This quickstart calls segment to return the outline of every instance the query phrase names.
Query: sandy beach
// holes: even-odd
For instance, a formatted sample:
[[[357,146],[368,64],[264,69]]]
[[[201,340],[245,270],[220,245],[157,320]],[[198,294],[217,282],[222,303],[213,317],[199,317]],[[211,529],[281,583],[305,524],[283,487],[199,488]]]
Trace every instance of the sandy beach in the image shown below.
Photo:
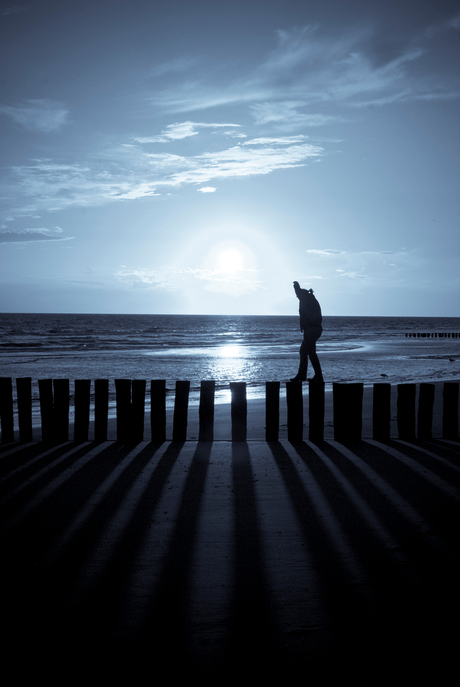
[[[5,669],[14,668],[16,679],[46,676],[49,684],[62,684],[63,671],[77,679],[106,680],[122,679],[136,685],[148,678],[166,687],[196,678],[200,685],[256,684],[271,677],[295,685],[300,678],[318,686],[328,680],[352,679],[354,685],[406,684],[424,678],[447,684],[457,663],[456,622],[459,610],[460,445],[456,442],[391,442],[386,445],[370,440],[347,446],[329,439],[316,446],[308,441],[299,443],[254,441],[232,443],[227,441],[124,445],[115,442],[66,444],[51,448],[35,443],[0,447],[0,522],[2,618],[7,634],[3,644]]]
[[[62,665],[80,679],[123,679],[135,685],[154,672],[159,685],[175,686],[194,678],[202,685],[254,684],[272,678],[296,685],[300,671],[312,686],[347,678],[357,685],[387,685],[397,673],[402,683],[428,678],[444,683],[455,669],[457,654],[454,627],[459,610],[460,443],[442,439],[442,381],[435,388],[433,436],[430,441],[396,439],[396,387],[392,388],[392,440],[384,444],[372,439],[372,387],[363,388],[363,441],[346,444],[334,440],[332,389],[326,390],[325,439],[315,444],[308,440],[308,394],[304,395],[304,438],[295,444],[287,441],[286,400],[280,402],[280,441],[265,442],[265,400],[249,399],[247,441],[231,442],[231,404],[215,405],[214,442],[198,442],[198,406],[190,406],[186,442],[171,441],[173,409],[167,412],[167,440],[160,444],[150,442],[150,417],[146,416],[144,441],[126,444],[116,441],[116,418],[110,418],[108,441],[74,444],[72,440],[53,446],[36,441],[0,445],[0,525],[2,612],[7,634],[4,663],[25,679],[44,674],[52,684],[62,684]]]

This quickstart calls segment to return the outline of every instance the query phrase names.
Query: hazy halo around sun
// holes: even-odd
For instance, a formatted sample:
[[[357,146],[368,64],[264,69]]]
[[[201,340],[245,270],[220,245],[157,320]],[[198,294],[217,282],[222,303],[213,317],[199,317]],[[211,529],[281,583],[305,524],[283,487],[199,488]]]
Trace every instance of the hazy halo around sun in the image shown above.
[[[243,260],[241,254],[237,251],[233,249],[229,249],[224,251],[219,255],[218,259],[218,263],[220,270],[228,274],[234,274],[242,269],[243,265]]]

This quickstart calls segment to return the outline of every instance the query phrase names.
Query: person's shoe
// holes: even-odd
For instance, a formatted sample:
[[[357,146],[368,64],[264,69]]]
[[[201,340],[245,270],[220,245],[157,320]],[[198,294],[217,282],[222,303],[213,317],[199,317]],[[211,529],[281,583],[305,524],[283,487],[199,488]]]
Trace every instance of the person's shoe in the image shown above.
[[[305,377],[298,374],[293,378],[291,378],[290,382],[299,382],[306,381],[306,375]]]
[[[315,375],[310,381],[313,382],[323,382],[324,380],[322,376]]]

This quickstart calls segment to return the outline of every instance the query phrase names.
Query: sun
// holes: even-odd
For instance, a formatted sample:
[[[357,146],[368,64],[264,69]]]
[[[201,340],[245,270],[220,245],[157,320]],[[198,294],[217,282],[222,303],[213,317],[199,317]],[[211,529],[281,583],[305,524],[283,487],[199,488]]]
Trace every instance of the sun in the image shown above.
[[[220,269],[224,272],[228,274],[234,274],[242,269],[243,261],[241,255],[238,251],[232,249],[228,249],[221,253],[218,258],[218,264]]]

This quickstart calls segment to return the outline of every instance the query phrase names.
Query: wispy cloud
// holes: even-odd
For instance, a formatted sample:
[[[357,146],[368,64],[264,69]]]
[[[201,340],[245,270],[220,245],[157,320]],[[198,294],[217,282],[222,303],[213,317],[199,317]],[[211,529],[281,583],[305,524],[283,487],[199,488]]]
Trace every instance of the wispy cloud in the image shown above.
[[[396,250],[379,250],[357,251],[330,249],[309,249],[305,251],[311,258],[310,270],[319,276],[307,276],[306,279],[323,279],[346,278],[356,281],[399,283],[405,279],[405,274],[414,266],[419,265],[420,257],[403,248]]]
[[[176,123],[169,125],[158,135],[147,137],[139,137],[132,139],[140,143],[167,143],[173,141],[178,140],[197,135],[200,128],[220,128],[237,127],[241,126],[237,124],[219,123],[200,123],[188,121],[180,123]]]
[[[24,243],[48,241],[66,241],[71,240],[76,237],[67,237],[61,236],[63,232],[62,228],[57,226],[51,229],[42,227],[28,228],[21,231],[14,231],[0,232],[0,243]]]
[[[1,10],[1,16],[8,16],[22,11],[26,9],[25,5],[11,4],[13,5],[8,6]]]
[[[21,105],[12,106],[0,104],[0,112],[9,117],[14,121],[29,130],[44,133],[48,133],[59,130],[67,122],[68,110],[60,103],[44,99],[25,100],[25,104]]]
[[[237,297],[249,294],[263,288],[262,282],[257,279],[257,274],[252,270],[242,270],[234,275],[229,275],[219,270],[213,270],[198,268],[179,268],[166,266],[159,269],[132,269],[122,266],[114,275],[119,281],[129,287],[133,287],[140,284],[152,289],[165,289],[169,291],[179,291],[194,288],[198,288],[213,292],[222,293]]]
[[[260,63],[232,82],[212,84],[212,72],[207,82],[204,74],[199,80],[185,80],[165,89],[156,91],[151,97],[152,103],[171,112],[197,111],[230,104],[249,105],[257,123],[281,126],[321,126],[340,118],[344,114],[317,111],[322,108],[389,104],[401,100],[428,98],[432,92],[438,97],[460,97],[459,82],[440,84],[439,73],[425,71],[423,75],[411,66],[431,54],[434,47],[425,43],[438,32],[459,28],[460,22],[457,15],[444,25],[432,29],[416,39],[408,39],[407,45],[397,46],[381,55],[376,47],[378,42],[376,32],[369,29],[345,31],[339,36],[327,32],[317,25],[277,31],[277,45]]]
[[[91,161],[86,165],[56,163],[49,159],[36,160],[34,164],[14,167],[13,171],[18,181],[20,191],[38,206],[53,210],[76,204],[99,204],[117,200],[131,200],[159,194],[159,189],[167,187],[179,187],[185,184],[205,185],[204,189],[215,188],[207,185],[213,179],[238,178],[270,173],[274,171],[303,165],[310,159],[316,159],[324,153],[322,148],[306,142],[303,136],[282,139],[254,139],[250,144],[206,152],[193,156],[184,156],[168,153],[147,152],[142,146],[119,147],[115,150],[106,151],[105,160]]]
[[[324,126],[328,124],[342,120],[343,118],[337,115],[314,113],[306,113],[298,112],[299,108],[306,107],[306,103],[298,100],[293,101],[269,102],[258,103],[250,106],[252,112],[257,125],[273,124],[282,125],[283,128],[292,128],[301,126],[312,127]]]
[[[197,189],[197,190],[202,193],[212,193],[216,191],[217,190],[215,187],[207,186],[208,187],[204,187]]]

